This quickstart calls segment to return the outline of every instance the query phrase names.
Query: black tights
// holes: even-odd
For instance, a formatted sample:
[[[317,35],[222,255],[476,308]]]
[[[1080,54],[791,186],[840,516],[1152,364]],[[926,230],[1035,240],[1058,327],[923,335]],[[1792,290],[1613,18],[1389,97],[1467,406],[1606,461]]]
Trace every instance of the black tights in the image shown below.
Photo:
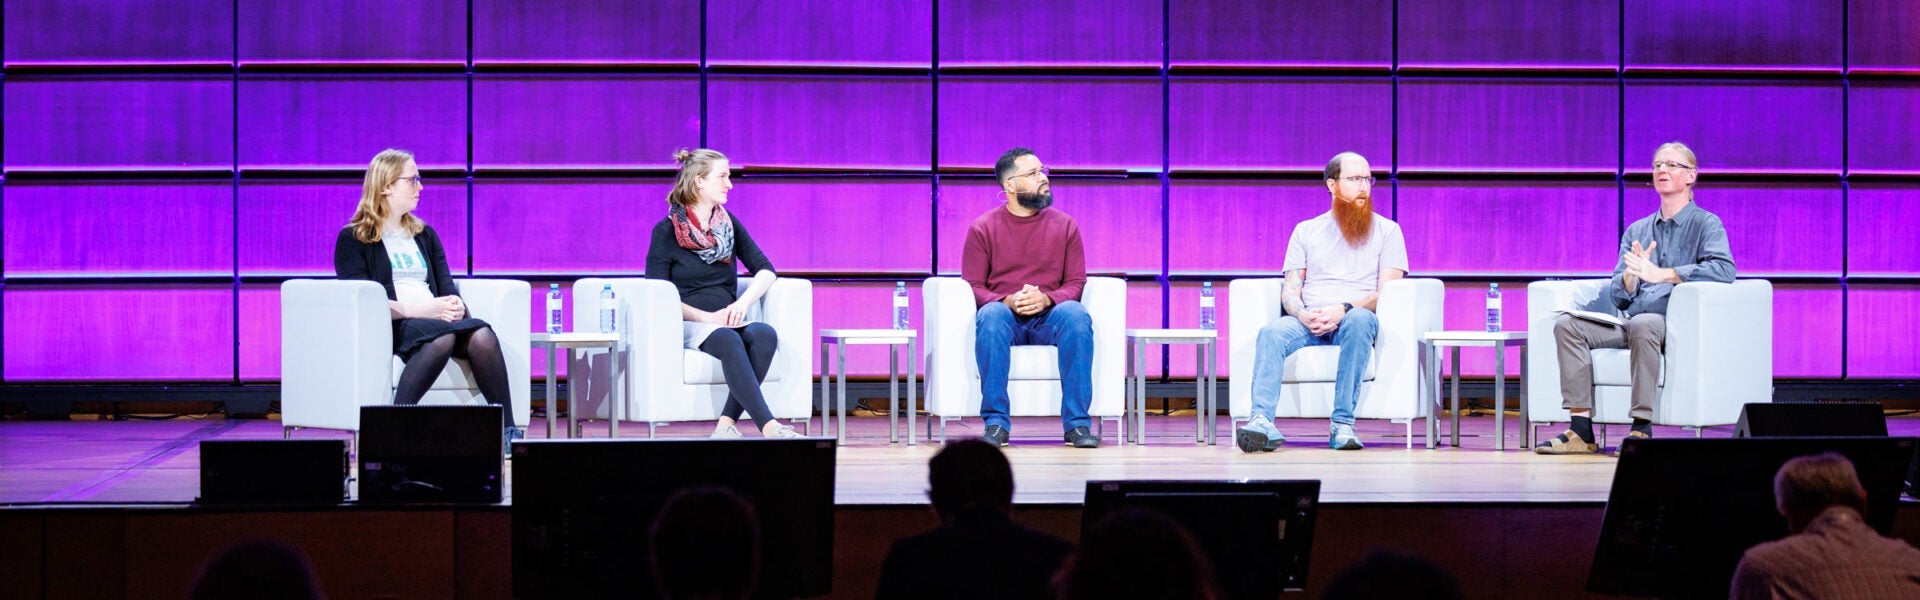
[[[766,377],[777,346],[776,334],[771,326],[756,322],[738,330],[731,328],[721,328],[711,333],[698,349],[717,358],[722,362],[723,375],[729,389],[728,398],[721,415],[737,421],[743,412],[751,416],[758,427],[763,428],[774,419],[759,387]]]
[[[395,390],[394,403],[398,405],[413,405],[418,403],[452,357],[467,359],[483,396],[489,403],[504,407],[503,426],[512,426],[514,411],[510,394],[504,357],[498,338],[490,327],[475,330],[444,334],[424,344],[407,360]]]

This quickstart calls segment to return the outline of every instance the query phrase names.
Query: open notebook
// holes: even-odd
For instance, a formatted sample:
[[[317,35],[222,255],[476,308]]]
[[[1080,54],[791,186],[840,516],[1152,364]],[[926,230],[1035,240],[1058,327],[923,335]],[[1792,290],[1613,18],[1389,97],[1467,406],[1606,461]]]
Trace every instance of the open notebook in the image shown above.
[[[1577,318],[1599,323],[1620,327],[1624,326],[1624,322],[1622,318],[1615,314],[1581,310],[1559,310],[1555,312],[1569,315]]]

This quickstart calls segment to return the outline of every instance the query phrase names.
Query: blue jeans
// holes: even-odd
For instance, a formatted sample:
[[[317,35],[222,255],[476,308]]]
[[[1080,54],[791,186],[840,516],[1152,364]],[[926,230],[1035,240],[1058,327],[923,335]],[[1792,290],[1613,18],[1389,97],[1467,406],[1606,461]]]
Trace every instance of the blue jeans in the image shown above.
[[[1378,328],[1377,316],[1365,308],[1355,308],[1347,313],[1334,331],[1325,335],[1314,335],[1296,316],[1283,316],[1261,328],[1257,339],[1252,386],[1253,413],[1272,419],[1280,396],[1284,363],[1287,357],[1302,348],[1319,345],[1336,345],[1341,348],[1335,381],[1335,399],[1331,422],[1350,425],[1354,422],[1353,412],[1366,366],[1370,358]]]
[[[1053,345],[1058,349],[1058,368],[1061,375],[1062,397],[1061,415],[1064,430],[1090,426],[1091,372],[1093,349],[1093,333],[1090,315],[1082,304],[1076,301],[1066,301],[1036,315],[1023,317],[1015,315],[1003,302],[993,302],[981,307],[976,314],[976,359],[981,381],[982,400],[981,413],[986,424],[1010,428],[1008,386],[1011,350],[1013,345]]]

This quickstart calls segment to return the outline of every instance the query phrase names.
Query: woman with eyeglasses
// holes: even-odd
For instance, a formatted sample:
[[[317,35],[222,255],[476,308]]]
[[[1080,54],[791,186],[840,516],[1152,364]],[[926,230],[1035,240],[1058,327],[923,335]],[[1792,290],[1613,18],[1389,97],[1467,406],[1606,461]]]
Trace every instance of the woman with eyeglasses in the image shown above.
[[[668,197],[669,212],[653,229],[646,264],[646,278],[671,281],[678,290],[682,305],[684,348],[701,351],[720,360],[729,395],[711,438],[730,439],[743,437],[735,423],[744,414],[752,418],[761,435],[768,438],[798,438],[801,434],[775,420],[759,386],[766,379],[778,344],[775,329],[764,323],[746,321],[747,311],[771,288],[777,276],[772,265],[739,220],[724,208],[731,184],[729,160],[721,153],[710,149],[681,150],[673,155],[681,167]],[[738,290],[738,270],[743,264],[753,278],[745,291]]]
[[[337,238],[334,259],[338,279],[376,281],[385,288],[393,331],[393,352],[406,363],[394,391],[394,405],[415,405],[453,357],[466,358],[486,402],[504,407],[503,450],[515,439],[524,437],[524,429],[513,426],[513,409],[504,357],[499,339],[488,323],[470,316],[453,281],[443,247],[434,229],[414,215],[423,185],[412,153],[392,148],[375,155],[367,169],[357,210]]]

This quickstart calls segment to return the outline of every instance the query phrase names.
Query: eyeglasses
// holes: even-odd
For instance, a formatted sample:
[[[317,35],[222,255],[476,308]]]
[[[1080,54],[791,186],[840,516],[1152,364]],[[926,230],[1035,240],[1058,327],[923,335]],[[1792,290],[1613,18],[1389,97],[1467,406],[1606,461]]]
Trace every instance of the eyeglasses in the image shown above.
[[[1050,177],[1050,168],[1044,166],[1034,170],[1013,176],[1016,178],[1031,178],[1037,175],[1046,176]]]
[[[401,177],[397,179],[395,183],[408,182],[415,186],[423,186],[422,177],[418,175],[410,177]]]
[[[1352,184],[1366,184],[1370,186],[1375,184],[1377,180],[1375,177],[1369,175],[1367,176],[1350,176],[1339,178],[1344,182]]]
[[[1668,171],[1691,170],[1696,167],[1677,162],[1667,161],[1659,161],[1652,164],[1653,171]]]

